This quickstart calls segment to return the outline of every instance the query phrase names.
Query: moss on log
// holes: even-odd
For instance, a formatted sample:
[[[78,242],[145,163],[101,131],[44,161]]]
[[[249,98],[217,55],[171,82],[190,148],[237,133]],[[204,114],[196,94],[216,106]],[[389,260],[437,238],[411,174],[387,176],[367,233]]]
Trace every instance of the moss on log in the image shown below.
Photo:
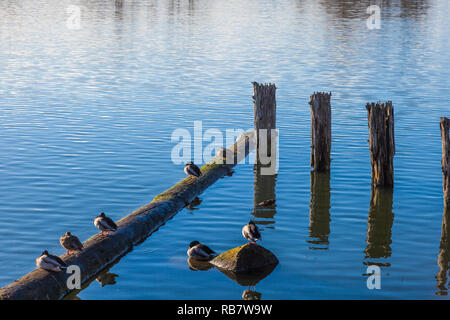
[[[269,267],[274,267],[278,264],[278,260],[274,254],[258,244],[250,243],[234,248],[222,253],[209,262],[227,274],[230,273],[235,274],[256,272],[255,273]]]
[[[222,160],[216,158],[201,168],[202,174],[201,178],[188,177],[161,194],[155,197],[152,202],[138,209],[117,222],[118,230],[109,236],[103,236],[98,233],[83,243],[85,249],[79,253],[72,255],[65,254],[60,257],[69,265],[77,265],[81,271],[81,285],[85,284],[132,249],[133,246],[143,241],[167,221],[186,206],[197,196],[219,179],[228,174],[233,167],[247,156],[249,149],[255,143],[249,143],[250,139],[254,139],[254,132],[247,132],[240,136],[230,150],[234,151],[235,162],[231,164],[220,164]],[[68,289],[66,282],[71,275],[64,272],[55,273],[41,269],[37,269],[8,285],[0,289],[0,300],[11,299],[31,300],[38,299],[61,299],[74,290]],[[34,257],[30,257],[30,262],[34,261]]]

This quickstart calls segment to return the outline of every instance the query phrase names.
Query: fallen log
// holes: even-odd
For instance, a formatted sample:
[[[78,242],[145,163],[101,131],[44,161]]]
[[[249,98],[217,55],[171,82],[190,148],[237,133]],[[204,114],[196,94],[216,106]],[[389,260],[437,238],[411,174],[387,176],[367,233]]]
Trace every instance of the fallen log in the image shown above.
[[[152,202],[138,209],[117,222],[118,230],[111,235],[103,236],[98,233],[83,243],[84,247],[83,251],[73,255],[64,254],[60,257],[69,265],[75,265],[79,267],[81,272],[81,285],[87,283],[132,249],[132,247],[142,242],[155,231],[191,202],[196,197],[219,179],[230,173],[231,169],[248,155],[250,147],[256,145],[252,140],[251,144],[249,139],[254,139],[254,132],[247,132],[240,136],[232,146],[228,148],[233,152],[235,159],[233,163],[222,164],[222,159],[215,158],[210,162],[201,167],[202,176],[198,179],[190,176],[184,179],[174,186],[154,198]],[[61,299],[76,289],[69,289],[67,283],[71,274],[64,272],[51,272],[41,269],[37,269],[10,284],[0,289],[0,300],[34,300]]]

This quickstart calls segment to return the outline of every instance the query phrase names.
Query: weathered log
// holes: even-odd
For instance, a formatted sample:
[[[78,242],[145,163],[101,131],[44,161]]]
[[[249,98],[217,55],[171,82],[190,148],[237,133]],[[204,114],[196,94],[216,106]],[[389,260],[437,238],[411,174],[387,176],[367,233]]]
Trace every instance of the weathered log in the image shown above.
[[[309,237],[312,238],[306,242],[317,246],[310,248],[313,249],[326,249],[329,244],[328,238],[330,233],[330,220],[331,222],[330,213],[330,176],[329,172],[318,173],[320,172],[311,171],[311,192],[310,211],[309,218],[310,222],[309,227]]]
[[[272,130],[276,129],[276,88],[275,84],[260,84],[256,82],[252,82],[254,90],[253,100],[254,104],[254,126],[256,133],[256,162],[260,163],[262,157],[271,157],[272,145],[271,146],[272,136]],[[267,133],[267,137],[266,144],[262,139],[264,136],[261,129],[265,129]],[[267,164],[263,160],[262,164]]]
[[[331,108],[330,103],[331,97],[331,93],[318,92],[313,94],[310,98],[311,120],[311,166],[315,172],[325,172],[330,170],[331,163],[331,159],[330,155],[331,151]]]
[[[228,174],[233,166],[245,158],[250,150],[248,149],[255,143],[249,143],[250,139],[254,139],[254,132],[249,132],[240,136],[230,150],[234,150],[236,160],[235,164],[220,164],[216,162],[217,157],[201,168],[202,174],[201,178],[188,177],[161,194],[155,197],[152,202],[140,208],[117,222],[118,230],[112,234],[105,237],[98,233],[83,243],[84,249],[80,253],[72,255],[65,254],[60,257],[69,265],[77,265],[81,271],[81,284],[88,282],[98,274],[132,249],[133,246],[143,241],[193,200],[198,195],[219,179]],[[10,284],[0,290],[0,299],[61,299],[73,290],[67,288],[67,280],[70,275],[65,272],[54,273],[41,269],[37,269]]]
[[[441,165],[442,163],[443,183],[443,188],[444,200],[447,206],[450,207],[450,142],[449,135],[450,123],[450,119],[441,116],[440,123],[441,132],[442,148],[442,158]]]
[[[394,215],[392,211],[393,197],[393,188],[372,188],[370,207],[368,218],[367,242],[367,246],[364,252],[365,254],[365,258],[370,258],[374,259],[379,258],[388,258],[391,254],[391,231],[394,219]]]
[[[372,186],[376,187],[381,186],[393,186],[394,182],[394,170],[393,161],[395,153],[394,124],[394,111],[391,100],[385,103],[369,103],[365,106],[368,111],[369,142],[371,159],[372,173]]]
[[[232,273],[241,273],[254,272],[278,264],[278,260],[274,254],[260,245],[252,243],[248,243],[239,247],[234,248],[222,253],[209,262],[221,270],[225,270]]]

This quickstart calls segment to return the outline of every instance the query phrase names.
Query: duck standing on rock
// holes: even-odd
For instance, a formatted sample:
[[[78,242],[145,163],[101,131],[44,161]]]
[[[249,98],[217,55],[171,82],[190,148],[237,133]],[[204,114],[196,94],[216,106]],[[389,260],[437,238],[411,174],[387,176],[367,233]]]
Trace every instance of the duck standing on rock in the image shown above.
[[[45,250],[36,260],[36,267],[41,268],[46,270],[55,272],[59,272],[67,268],[67,264],[61,259],[57,256],[49,254],[47,250]]]
[[[69,232],[66,232],[65,235],[61,236],[60,238],[60,242],[61,246],[67,250],[68,250],[67,254],[72,254],[74,250],[75,251],[80,251],[84,248],[81,242],[77,236],[73,235]]]
[[[101,212],[99,216],[97,216],[94,220],[94,224],[101,232],[102,235],[111,231],[116,231],[118,227],[112,219],[106,216],[104,212]]]
[[[215,257],[216,253],[206,245],[202,244],[198,241],[192,241],[189,246],[189,248],[187,252],[188,256],[202,261],[208,261]]]
[[[184,171],[187,175],[197,177],[197,178],[201,176],[202,174],[198,166],[196,166],[192,161],[188,163],[187,163],[184,168]]]
[[[242,228],[242,236],[250,242],[252,242],[256,243],[256,241],[260,240],[262,237],[257,226],[256,225],[251,219],[249,222],[249,223]]]

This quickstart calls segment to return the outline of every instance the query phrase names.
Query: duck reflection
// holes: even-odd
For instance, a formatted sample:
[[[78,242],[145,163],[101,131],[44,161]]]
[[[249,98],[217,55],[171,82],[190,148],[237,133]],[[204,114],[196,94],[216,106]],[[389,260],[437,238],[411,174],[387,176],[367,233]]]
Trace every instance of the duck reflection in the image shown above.
[[[371,259],[388,258],[391,254],[391,229],[393,224],[394,216],[392,211],[393,199],[393,188],[372,188],[370,207],[368,221],[367,242],[367,246],[364,252],[365,254],[365,259]],[[367,262],[367,264],[374,264],[384,266],[390,266],[390,263],[379,263]]]
[[[450,256],[450,240],[449,236],[450,232],[450,217],[450,208],[447,206],[445,206],[443,216],[440,246],[437,263],[439,267],[439,270],[436,276],[437,282],[436,288],[440,289],[436,292],[436,295],[447,295],[448,293],[447,280],[448,282],[448,275]]]
[[[320,173],[311,171],[311,193],[310,212],[309,217],[310,221],[309,230],[309,234],[310,240],[306,241],[313,245],[309,249],[328,249],[329,244],[330,224],[331,219],[330,216],[330,173]]]
[[[201,261],[191,257],[190,256],[187,260],[189,268],[190,269],[194,271],[205,271],[210,269],[214,267],[214,266],[207,261]]]
[[[244,291],[242,295],[242,299],[245,300],[260,300],[262,295],[262,294],[256,291],[256,286],[254,286],[254,290],[251,290],[249,285],[248,289],[244,290]]]
[[[198,207],[202,203],[202,199],[201,199],[197,197],[195,198],[185,207],[189,210],[198,210],[197,206]]]
[[[96,281],[103,287],[107,285],[112,285],[116,284],[116,280],[115,280],[118,275],[113,273],[110,273],[108,269],[107,271],[101,273],[97,276]]]
[[[277,175],[267,175],[261,174],[261,170],[268,166],[266,166],[259,164],[254,164],[254,209],[252,215],[257,218],[273,219],[276,213],[276,207],[275,198],[276,200],[275,190]],[[259,221],[258,224],[273,224],[275,221]]]

